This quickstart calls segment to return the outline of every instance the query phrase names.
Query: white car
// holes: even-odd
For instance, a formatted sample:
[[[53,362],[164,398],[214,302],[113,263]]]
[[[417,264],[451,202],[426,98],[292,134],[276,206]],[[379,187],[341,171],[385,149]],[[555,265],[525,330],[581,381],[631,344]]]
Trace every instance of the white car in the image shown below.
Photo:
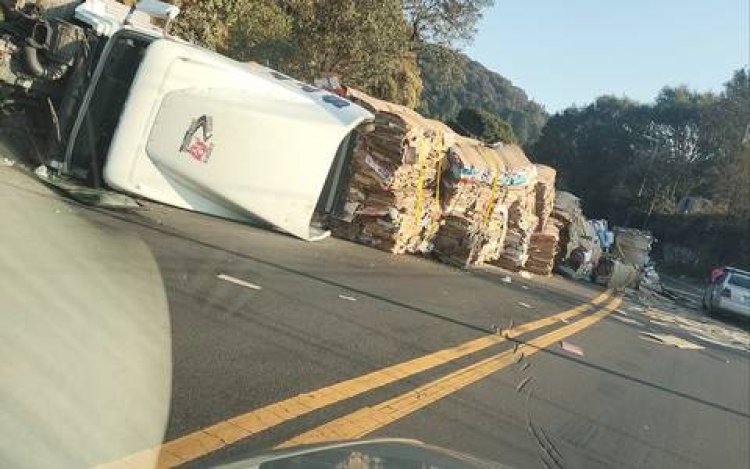
[[[710,314],[716,311],[722,311],[732,313],[746,317],[750,317],[750,272],[732,268],[727,268],[725,273],[714,283],[708,286],[705,291],[703,299],[703,306]]]

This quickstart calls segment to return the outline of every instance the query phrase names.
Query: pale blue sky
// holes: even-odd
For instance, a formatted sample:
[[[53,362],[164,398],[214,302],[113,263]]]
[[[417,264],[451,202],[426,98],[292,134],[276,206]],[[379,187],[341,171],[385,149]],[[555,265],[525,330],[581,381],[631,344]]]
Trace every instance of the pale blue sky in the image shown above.
[[[625,96],[644,102],[652,101],[662,86],[685,84],[694,89],[719,91],[734,70],[747,65],[750,55],[749,0],[496,0],[495,6],[486,12],[474,42],[464,49],[469,56],[511,80],[552,113],[573,104],[585,105],[601,94]]]

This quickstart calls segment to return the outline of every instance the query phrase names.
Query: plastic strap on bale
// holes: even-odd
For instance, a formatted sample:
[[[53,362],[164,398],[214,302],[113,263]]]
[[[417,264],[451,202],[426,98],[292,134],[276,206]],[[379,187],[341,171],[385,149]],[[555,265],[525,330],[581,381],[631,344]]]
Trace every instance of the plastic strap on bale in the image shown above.
[[[425,168],[427,155],[430,149],[429,144],[421,133],[417,140],[417,156],[418,170],[417,193],[415,207],[415,216],[414,220],[417,227],[418,225],[419,227],[423,209]]]
[[[491,168],[493,173],[493,177],[491,189],[490,199],[486,210],[484,216],[483,224],[487,229],[490,218],[494,210],[497,200],[497,196],[500,180],[500,168],[496,165],[481,152],[480,154],[487,164],[487,166]]]
[[[494,209],[499,183],[499,176],[497,170],[493,170],[493,180],[491,190],[490,198],[484,217],[484,223],[485,227],[487,227],[491,215]]]
[[[445,134],[441,132],[441,137],[436,143],[435,150],[441,155],[438,161],[437,171],[436,178],[436,183],[435,198],[436,202],[440,207],[440,190],[442,171],[443,160],[446,155],[443,154],[443,152],[447,151],[445,143]]]

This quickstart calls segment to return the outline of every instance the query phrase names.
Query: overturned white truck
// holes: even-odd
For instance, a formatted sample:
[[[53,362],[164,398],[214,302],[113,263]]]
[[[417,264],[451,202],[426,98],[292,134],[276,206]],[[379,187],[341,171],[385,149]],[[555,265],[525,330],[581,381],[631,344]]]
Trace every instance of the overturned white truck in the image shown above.
[[[312,221],[320,215],[331,213],[343,199],[350,134],[372,114],[343,98],[298,81],[260,65],[240,63],[167,35],[169,23],[179,12],[176,7],[153,0],[143,0],[131,8],[112,0],[0,0],[3,16],[0,25],[0,110],[35,103],[36,122],[48,122],[50,139],[47,165],[53,170],[96,187],[107,187],[178,207],[239,220],[259,219],[298,237],[312,241],[323,234]]]

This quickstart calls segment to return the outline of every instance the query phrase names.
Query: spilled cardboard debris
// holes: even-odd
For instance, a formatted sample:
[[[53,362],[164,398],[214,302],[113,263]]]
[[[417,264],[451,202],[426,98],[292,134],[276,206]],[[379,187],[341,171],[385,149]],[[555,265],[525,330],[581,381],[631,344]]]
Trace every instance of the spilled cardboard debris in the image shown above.
[[[750,333],[741,329],[691,313],[686,310],[675,312],[667,312],[650,306],[642,314],[652,322],[663,327],[675,327],[700,340],[739,350],[750,351]]]
[[[680,349],[691,350],[699,350],[704,349],[704,347],[673,335],[667,334],[646,333],[641,333],[640,337],[645,340],[670,346],[673,346]]]
[[[641,322],[637,320],[627,317],[623,316],[613,315],[612,318],[619,321],[623,323],[629,324],[637,326],[643,326],[645,325]]]
[[[584,353],[582,348],[581,347],[566,341],[561,341],[560,344],[562,349],[567,352],[580,356],[584,356]]]

